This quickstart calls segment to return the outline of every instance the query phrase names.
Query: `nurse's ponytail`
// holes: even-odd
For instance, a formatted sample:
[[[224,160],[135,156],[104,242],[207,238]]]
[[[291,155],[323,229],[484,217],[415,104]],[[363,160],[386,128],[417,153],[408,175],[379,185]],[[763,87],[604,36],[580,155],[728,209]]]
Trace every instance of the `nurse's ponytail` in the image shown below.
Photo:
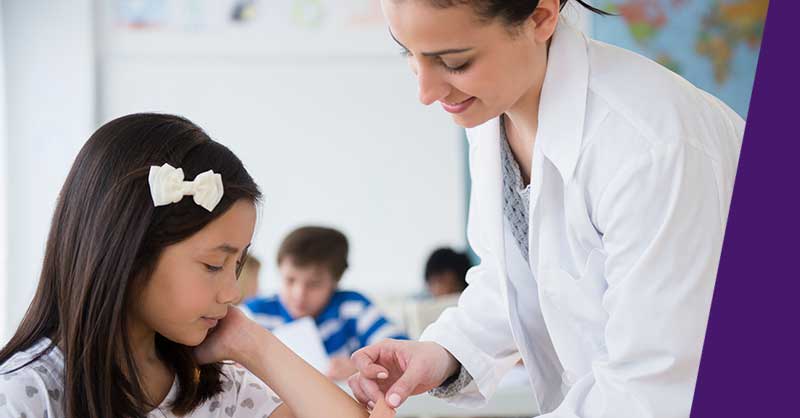
[[[526,21],[539,4],[539,0],[428,0],[429,3],[435,7],[445,8],[465,4],[471,6],[475,11],[477,15],[486,20],[492,20],[498,18],[503,20],[505,24],[511,27],[517,27]],[[587,1],[581,0],[560,0],[560,7],[562,8],[571,1],[577,2],[581,6],[594,13],[602,15],[612,15],[600,9],[590,5]]]
[[[601,9],[595,7],[582,0],[573,0],[583,7],[594,13],[602,15],[610,16],[612,14],[605,11]],[[571,0],[560,0],[561,8],[562,8]],[[539,0],[536,0],[537,5]]]

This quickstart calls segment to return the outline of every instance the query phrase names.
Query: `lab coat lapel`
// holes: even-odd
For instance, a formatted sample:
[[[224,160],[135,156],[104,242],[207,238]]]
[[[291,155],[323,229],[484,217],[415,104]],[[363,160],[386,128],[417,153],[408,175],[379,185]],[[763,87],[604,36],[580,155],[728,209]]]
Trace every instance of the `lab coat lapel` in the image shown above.
[[[481,219],[472,220],[486,226],[478,233],[485,234],[483,241],[487,244],[488,251],[497,263],[497,274],[505,279],[506,273],[505,250],[503,235],[502,176],[499,136],[499,120],[495,118],[478,127],[466,131],[470,142],[470,156],[475,159],[472,163],[472,193],[478,198],[472,200],[476,207],[475,215]],[[503,295],[507,296],[506,280],[502,280]]]
[[[561,384],[552,384],[553,379],[560,379],[562,369],[545,329],[526,330],[517,304],[538,305],[536,291],[528,293],[526,288],[518,290],[509,279],[509,269],[516,266],[508,266],[506,251],[514,250],[506,247],[502,189],[503,179],[500,150],[499,119],[494,119],[481,126],[468,131],[470,142],[473,173],[473,195],[479,198],[473,203],[477,206],[475,216],[481,218],[470,222],[479,221],[487,227],[478,233],[487,234],[483,237],[493,261],[497,263],[496,270],[509,320],[510,329],[522,356],[526,361],[536,401],[542,410],[553,410],[561,399]],[[550,379],[541,378],[547,375]],[[524,264],[520,254],[520,262]]]
[[[571,272],[575,268],[567,258],[560,255],[560,242],[541,242],[545,239],[559,237],[566,233],[564,218],[564,191],[573,176],[581,150],[588,92],[589,65],[586,40],[581,32],[562,20],[558,25],[551,42],[546,73],[540,99],[537,130],[532,163],[532,192],[530,197],[529,230],[529,260],[531,269],[538,278],[543,263],[561,267]]]

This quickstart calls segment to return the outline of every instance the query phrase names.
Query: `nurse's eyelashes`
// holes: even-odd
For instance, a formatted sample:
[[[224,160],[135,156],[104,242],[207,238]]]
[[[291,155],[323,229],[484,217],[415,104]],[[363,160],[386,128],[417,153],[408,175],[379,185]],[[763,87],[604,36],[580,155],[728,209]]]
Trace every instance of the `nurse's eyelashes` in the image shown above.
[[[458,74],[466,71],[471,66],[471,61],[468,61],[462,64],[454,66],[448,64],[438,56],[435,58],[438,64],[443,68],[449,72]],[[406,58],[410,58],[413,54],[407,49],[401,47],[400,55]]]

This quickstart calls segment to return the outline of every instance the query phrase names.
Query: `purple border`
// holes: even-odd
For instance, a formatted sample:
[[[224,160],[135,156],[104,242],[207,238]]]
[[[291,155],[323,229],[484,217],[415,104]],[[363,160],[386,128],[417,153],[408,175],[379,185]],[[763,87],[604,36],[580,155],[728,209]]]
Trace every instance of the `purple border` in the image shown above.
[[[695,418],[720,417],[746,417],[751,418],[800,416],[800,360],[800,327],[798,311],[800,303],[800,185],[797,172],[800,164],[800,0],[772,0],[770,3],[733,198],[691,416]]]

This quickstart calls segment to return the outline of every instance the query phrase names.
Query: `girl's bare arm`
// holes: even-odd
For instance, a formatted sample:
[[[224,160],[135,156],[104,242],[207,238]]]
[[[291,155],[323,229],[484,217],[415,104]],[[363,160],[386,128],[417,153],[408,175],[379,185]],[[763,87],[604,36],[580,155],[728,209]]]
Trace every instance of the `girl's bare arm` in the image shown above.
[[[293,418],[325,418],[334,416],[345,418],[365,418],[370,415],[361,405],[326,377],[303,360],[287,347],[272,334],[260,327],[253,337],[258,341],[254,349],[242,359],[241,364],[272,388],[281,398],[293,413]]]
[[[291,412],[282,406],[273,412],[272,418],[327,418],[331,417],[352,418],[367,418],[370,414],[360,404],[326,377],[303,360],[281,342],[271,333],[248,318],[237,307],[230,307],[226,316],[219,324],[195,350],[195,355],[200,363],[210,363],[225,360],[232,360],[239,363],[264,382],[277,393]]]

